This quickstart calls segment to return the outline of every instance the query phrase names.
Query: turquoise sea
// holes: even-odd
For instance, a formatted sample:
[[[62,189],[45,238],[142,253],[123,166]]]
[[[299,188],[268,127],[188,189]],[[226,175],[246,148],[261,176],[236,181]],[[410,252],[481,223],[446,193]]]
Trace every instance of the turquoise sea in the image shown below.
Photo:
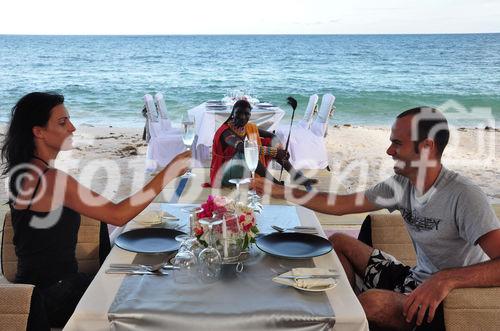
[[[126,127],[138,127],[145,124],[141,114],[142,96],[146,93],[163,92],[173,118],[179,119],[182,113],[207,99],[222,98],[229,90],[237,88],[246,90],[261,100],[284,106],[286,97],[292,95],[298,99],[300,112],[305,108],[309,94],[330,92],[336,96],[336,112],[331,124],[388,125],[400,111],[419,105],[438,106],[452,100],[468,110],[491,110],[493,118],[500,119],[500,34],[467,34],[463,35],[256,35],[234,36],[16,36],[6,35],[0,36],[0,122],[8,121],[11,106],[24,94],[36,90],[50,90],[63,93],[72,117],[77,124],[108,125]],[[476,126],[476,121],[462,118],[455,124],[465,126]]]

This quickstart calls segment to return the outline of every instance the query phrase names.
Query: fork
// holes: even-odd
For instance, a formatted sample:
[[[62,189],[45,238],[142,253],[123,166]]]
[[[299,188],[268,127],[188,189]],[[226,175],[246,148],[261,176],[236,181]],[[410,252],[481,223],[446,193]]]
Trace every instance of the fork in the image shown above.
[[[271,227],[275,230],[279,232],[284,232],[289,231],[294,232],[307,233],[314,234],[318,233],[316,229],[316,228],[313,227],[299,226],[291,228],[283,228],[275,225],[271,225]]]

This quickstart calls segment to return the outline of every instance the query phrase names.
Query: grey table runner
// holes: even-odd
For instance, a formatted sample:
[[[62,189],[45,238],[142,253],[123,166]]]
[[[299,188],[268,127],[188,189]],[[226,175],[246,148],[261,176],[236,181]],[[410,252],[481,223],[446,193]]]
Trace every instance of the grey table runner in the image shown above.
[[[266,255],[254,247],[242,273],[234,273],[234,265],[224,266],[222,279],[215,283],[207,284],[198,279],[190,284],[177,283],[173,276],[126,276],[107,314],[113,330],[252,330],[275,329],[298,330],[327,330],[332,328],[334,323],[334,314],[325,292],[306,292],[272,282],[272,276],[298,266],[313,266],[312,260],[287,260]],[[258,227],[265,229],[271,224],[283,226],[293,226],[299,223],[294,207],[266,206]],[[141,256],[137,255],[136,262],[141,262]],[[264,225],[262,220],[273,220]]]

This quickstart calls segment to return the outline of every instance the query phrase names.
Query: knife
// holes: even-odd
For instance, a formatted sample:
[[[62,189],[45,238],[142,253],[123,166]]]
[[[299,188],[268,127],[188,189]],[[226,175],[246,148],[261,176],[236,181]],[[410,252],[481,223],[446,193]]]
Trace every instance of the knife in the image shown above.
[[[154,272],[143,270],[132,269],[128,270],[124,269],[107,269],[104,273],[111,274],[120,274],[139,275],[148,275],[165,276],[169,274],[167,272],[159,271]]]
[[[129,269],[140,270],[144,270],[149,271],[145,269],[151,266],[139,264],[124,264],[116,263],[112,263],[108,266],[112,269],[123,269],[121,268]],[[160,269],[175,270],[179,269],[179,267],[171,265],[165,265]]]
[[[280,275],[276,276],[277,278],[292,279],[320,279],[331,278],[336,279],[340,277],[340,275],[338,274],[327,274],[323,275],[303,275],[299,276],[287,275]]]

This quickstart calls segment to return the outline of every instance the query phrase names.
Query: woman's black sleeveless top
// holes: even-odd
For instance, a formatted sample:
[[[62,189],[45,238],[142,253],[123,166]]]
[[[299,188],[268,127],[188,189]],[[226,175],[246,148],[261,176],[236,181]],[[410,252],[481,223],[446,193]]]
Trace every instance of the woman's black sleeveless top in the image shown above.
[[[15,252],[18,258],[18,264],[15,282],[32,284],[43,287],[53,284],[66,275],[77,273],[78,269],[75,252],[81,218],[79,214],[73,210],[63,206],[50,212],[39,212],[30,210],[32,201],[39,187],[41,178],[39,179],[27,209],[14,209],[12,202],[10,206],[14,233],[13,242],[15,246]]]

